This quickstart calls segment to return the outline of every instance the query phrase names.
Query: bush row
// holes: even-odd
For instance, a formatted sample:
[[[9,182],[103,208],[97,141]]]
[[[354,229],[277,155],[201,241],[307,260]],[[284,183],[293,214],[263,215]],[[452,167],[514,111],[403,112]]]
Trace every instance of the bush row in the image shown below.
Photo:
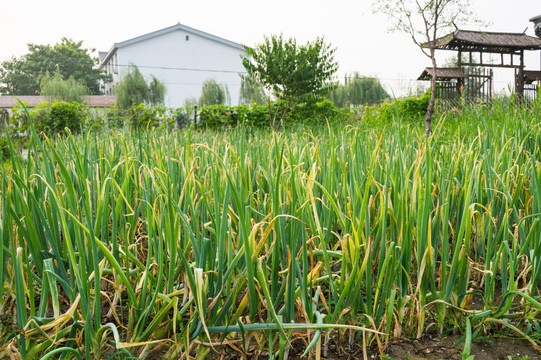
[[[248,105],[238,106],[214,105],[197,108],[193,106],[187,106],[179,108],[167,108],[163,106],[149,106],[142,104],[125,110],[114,107],[93,109],[76,102],[71,103],[60,101],[49,104],[44,103],[28,110],[33,120],[37,131],[50,135],[63,133],[67,127],[71,133],[79,133],[83,131],[109,129],[133,128],[164,127],[174,128],[189,125],[200,127],[216,128],[241,124],[259,127],[269,126],[269,116],[278,116],[289,105],[282,103],[273,103],[269,106]],[[332,102],[325,100],[309,104],[297,104],[288,109],[285,121],[288,123],[305,122],[312,123],[321,123],[327,121],[339,121],[351,117],[351,110],[337,108]],[[25,134],[28,130],[29,123],[25,110],[21,108],[14,108],[13,113],[9,120],[9,126],[12,133]]]
[[[269,127],[274,116],[279,122],[282,112],[286,109],[284,123],[287,127],[295,124],[320,125],[327,123],[340,123],[357,120],[362,116],[367,121],[394,121],[397,116],[408,119],[417,119],[424,116],[430,98],[426,95],[419,98],[404,99],[363,108],[338,108],[329,100],[310,103],[301,103],[290,106],[286,103],[275,102],[268,105],[244,105],[240,106],[212,105],[199,108],[192,106],[177,108],[167,108],[163,106],[149,106],[142,104],[126,110],[115,107],[103,108],[90,108],[82,104],[59,101],[49,104],[45,103],[28,110],[37,131],[50,136],[64,133],[66,129],[75,134],[88,131],[101,131],[105,129],[148,128],[181,128],[185,126],[214,129],[233,127],[239,125],[255,127]],[[8,129],[15,144],[25,147],[29,132],[29,121],[24,108],[14,108],[8,122]],[[4,140],[0,142],[0,153],[4,159],[9,153],[5,136],[1,136]]]
[[[241,124],[246,126],[261,127],[270,127],[272,117],[279,121],[281,114],[285,111],[285,116],[284,123],[289,124],[297,124],[297,123],[318,125],[327,122],[338,122],[347,120],[352,118],[355,114],[349,109],[344,109],[336,107],[330,100],[324,100],[323,101],[311,103],[301,103],[290,106],[286,103],[274,102],[269,105],[244,105],[238,106],[214,105],[203,107],[200,110],[197,126],[209,128],[231,127]]]

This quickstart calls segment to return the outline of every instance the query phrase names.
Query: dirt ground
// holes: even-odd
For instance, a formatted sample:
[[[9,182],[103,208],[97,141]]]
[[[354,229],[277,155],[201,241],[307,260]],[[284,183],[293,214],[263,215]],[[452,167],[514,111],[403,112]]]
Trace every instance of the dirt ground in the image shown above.
[[[387,349],[386,353],[392,360],[462,360],[462,352],[464,344],[456,345],[461,336],[451,336],[444,338],[432,337],[428,335],[418,340],[406,340],[392,343]],[[508,360],[510,355],[515,360],[520,360],[527,355],[530,360],[541,360],[541,353],[535,350],[533,346],[526,340],[521,340],[501,337],[499,338],[491,338],[490,342],[482,343],[473,343],[471,347],[471,355],[475,355],[475,360]],[[355,346],[352,348],[346,345],[339,345],[334,342],[329,347],[329,351],[326,357],[322,356],[322,359],[335,360],[344,360],[363,359],[363,352],[361,347]],[[367,358],[377,360],[381,359],[376,348],[367,350]],[[289,360],[295,360],[308,359],[294,355]]]
[[[409,342],[394,343],[388,348],[387,352],[393,359],[407,359],[411,360],[424,359],[432,360],[447,359],[462,359],[461,353],[463,349],[463,343],[456,348],[454,347],[459,340],[460,336],[452,336],[444,339],[427,337]],[[471,350],[471,355],[475,355],[475,360],[493,360],[500,359],[507,360],[509,356],[514,356],[517,360],[525,355],[529,356],[531,360],[541,360],[541,356],[528,341],[505,338],[492,338],[490,343],[472,343]],[[368,358],[377,359],[379,357],[372,354]]]
[[[394,360],[462,360],[463,343],[456,345],[461,337],[457,335],[441,338],[427,335],[418,340],[406,340],[393,342],[384,353],[390,357],[382,359]],[[493,337],[486,343],[472,343],[471,354],[475,356],[474,360],[523,360],[523,356],[529,356],[529,360],[541,360],[541,353],[535,350],[533,346],[528,341],[503,337]],[[340,342],[335,338],[330,341],[327,354],[321,353],[321,360],[364,360],[363,348],[355,343],[350,347],[344,339]],[[210,360],[237,360],[241,359],[268,360],[268,351],[260,351],[253,347],[243,356],[237,351],[229,347],[223,348],[218,346],[205,357]],[[292,347],[289,353],[288,360],[314,360],[316,356],[312,355],[304,357],[300,357],[307,344],[297,339],[292,341]],[[377,348],[369,348],[366,355],[368,360],[381,360]],[[147,360],[163,359],[165,348],[151,353]]]

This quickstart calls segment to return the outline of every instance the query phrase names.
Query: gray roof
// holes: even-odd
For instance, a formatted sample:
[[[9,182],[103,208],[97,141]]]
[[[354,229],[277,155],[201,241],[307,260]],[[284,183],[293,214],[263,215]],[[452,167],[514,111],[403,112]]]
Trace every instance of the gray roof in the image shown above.
[[[461,78],[465,78],[466,76],[463,70],[459,68],[436,68],[436,79],[442,81],[447,81],[453,79]],[[430,80],[434,72],[432,67],[427,67],[422,73],[417,80]]]
[[[541,50],[541,39],[521,33],[501,33],[476,31],[456,30],[456,31],[443,37],[439,38],[435,40],[435,49],[448,50],[477,51],[499,53],[515,53],[522,50]],[[430,43],[425,43],[422,47],[428,47]]]
[[[99,56],[100,64],[103,60],[104,58],[105,60],[106,55],[107,57],[108,52],[100,51],[99,52]]]
[[[150,39],[159,36],[175,31],[180,30],[212,40],[223,44],[229,46],[236,48],[240,50],[244,50],[244,46],[238,43],[195,29],[179,23],[178,24],[168,27],[140,36],[121,42],[115,43],[111,49],[107,54],[101,61],[99,67],[101,68],[109,59],[116,51],[119,47],[120,48],[131,45],[135,43]]]
[[[21,105],[17,102],[17,98],[29,108],[33,108],[41,103],[48,103],[49,101],[47,97],[41,96],[13,96],[5,95],[0,97],[0,109],[9,109],[14,107],[18,107]],[[84,101],[87,106],[94,107],[105,107],[114,106],[116,102],[116,96],[91,95],[83,97]]]

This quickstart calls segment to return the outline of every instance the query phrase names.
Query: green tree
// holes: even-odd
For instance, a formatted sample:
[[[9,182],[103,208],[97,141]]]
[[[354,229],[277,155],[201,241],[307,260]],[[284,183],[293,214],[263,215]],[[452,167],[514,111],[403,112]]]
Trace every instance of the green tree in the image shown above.
[[[92,95],[101,94],[100,83],[110,81],[110,76],[103,71],[97,69],[98,59],[90,55],[95,50],[82,48],[82,41],[77,42],[67,38],[62,38],[60,42],[54,45],[42,45],[28,44],[28,53],[18,58],[14,57],[3,62],[0,67],[0,93],[8,95],[39,95],[41,91],[39,79],[48,72],[52,74],[58,71],[65,81],[71,77],[76,81],[84,83]]]
[[[334,102],[336,106],[341,107],[347,106],[349,104],[359,105],[364,104],[376,104],[390,97],[385,90],[378,79],[373,77],[364,77],[357,73],[344,76],[344,83],[337,83],[331,88],[326,96],[326,98]]]
[[[40,87],[40,95],[48,97],[50,102],[58,101],[75,102],[82,103],[84,95],[88,95],[89,91],[85,84],[81,81],[77,81],[72,75],[66,80],[58,70],[52,76],[48,72],[41,76],[39,81]]]
[[[148,87],[148,101],[153,105],[163,104],[164,103],[165,93],[165,85],[158,79],[153,75],[152,74],[152,79]]]
[[[295,103],[302,101],[314,101],[327,93],[325,86],[337,70],[338,65],[334,58],[335,50],[325,43],[323,38],[317,38],[313,42],[309,42],[305,45],[297,45],[296,40],[292,38],[284,40],[282,35],[265,37],[264,41],[253,48],[245,47],[246,56],[243,60],[243,64],[248,74],[270,91],[280,100],[279,110],[270,118],[271,126],[278,131],[282,128],[284,119],[287,112]],[[270,112],[270,97],[269,99],[269,114]],[[280,122],[276,123],[278,115]]]
[[[218,104],[230,104],[230,96],[228,88],[226,84],[219,84],[213,79],[208,79],[204,81],[202,88],[202,94],[199,100],[199,106],[208,106]]]
[[[239,105],[246,105],[254,103],[258,105],[262,105],[266,103],[266,98],[265,92],[263,86],[259,83],[251,76],[246,75],[241,77],[241,84],[239,100]]]
[[[144,103],[154,105],[163,104],[165,93],[165,85],[153,75],[151,82],[147,85],[146,81],[136,65],[131,64],[128,68],[126,73],[122,76],[122,80],[116,85],[115,90],[117,97],[117,106],[124,109]]]
[[[440,37],[455,30],[458,24],[476,22],[475,18],[470,10],[469,11],[471,0],[374,0],[375,7],[374,11],[386,14],[390,21],[390,31],[399,31],[407,33],[426,56],[430,58],[433,69],[437,69],[435,52],[436,48],[436,40]],[[434,110],[436,90],[436,79],[434,75],[431,80],[431,93],[429,105],[425,117],[425,134],[428,136],[431,132],[431,120]]]
[[[184,104],[185,107],[190,107],[197,106],[198,103],[197,99],[193,97],[190,97],[185,99]]]

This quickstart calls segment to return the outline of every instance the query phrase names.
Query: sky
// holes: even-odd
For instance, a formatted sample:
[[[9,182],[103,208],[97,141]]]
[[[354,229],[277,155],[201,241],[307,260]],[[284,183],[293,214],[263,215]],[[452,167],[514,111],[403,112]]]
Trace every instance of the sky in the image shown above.
[[[336,58],[339,64],[338,78],[347,73],[356,72],[366,76],[377,76],[390,92],[400,97],[417,86],[416,79],[425,67],[431,66],[429,60],[405,33],[388,33],[389,23],[386,16],[372,13],[372,0],[277,0],[271,1],[249,0],[194,0],[190,1],[146,0],[95,0],[91,1],[69,0],[2,0],[2,18],[0,22],[0,62],[27,53],[27,44],[55,44],[64,36],[83,43],[83,47],[103,51],[109,51],[113,44],[179,23],[245,45],[252,46],[262,41],[265,35],[278,34],[296,38],[298,43],[304,43],[322,35],[336,50]],[[531,17],[541,15],[541,0],[472,0],[471,10],[488,25],[483,30],[501,32],[522,32],[534,36]],[[508,88],[508,84],[514,80],[512,70],[501,70],[496,73],[495,84],[496,92]],[[537,50],[526,55],[526,68],[538,70],[541,65],[541,56]],[[439,64],[443,63],[454,52],[440,51],[438,55]],[[476,24],[467,24],[462,28],[470,30],[480,30]]]

